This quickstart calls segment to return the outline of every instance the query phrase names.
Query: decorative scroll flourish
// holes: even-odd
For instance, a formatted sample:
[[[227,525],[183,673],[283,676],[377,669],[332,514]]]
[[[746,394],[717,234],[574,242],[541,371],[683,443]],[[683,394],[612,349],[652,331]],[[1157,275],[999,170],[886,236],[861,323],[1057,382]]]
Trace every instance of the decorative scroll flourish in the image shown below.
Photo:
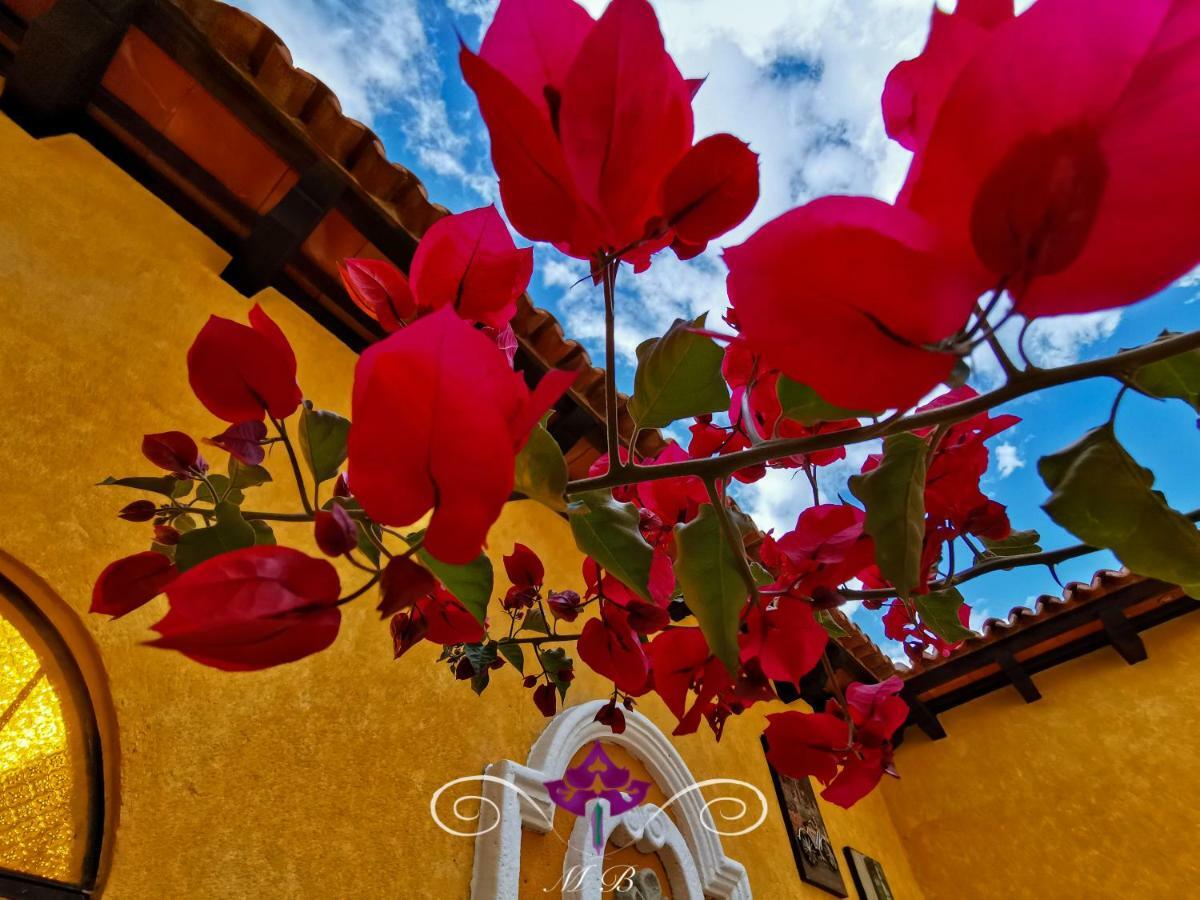
[[[437,826],[447,833],[458,837],[477,837],[488,833],[498,826],[501,819],[499,807],[494,800],[481,794],[468,794],[454,800],[451,809],[455,818],[460,822],[478,822],[482,820],[485,808],[491,809],[493,816],[491,824],[476,831],[460,831],[446,824],[441,818],[437,810],[438,801],[443,793],[450,788],[462,783],[478,781],[495,783],[516,792],[534,807],[553,830],[553,822],[546,815],[541,805],[533,797],[510,781],[487,774],[460,777],[446,783],[431,795],[430,806],[431,817]],[[463,811],[462,804],[470,801],[478,801],[478,806],[473,815]]]
[[[684,795],[707,786],[722,784],[737,785],[747,789],[757,797],[761,807],[758,817],[752,824],[739,830],[724,831],[717,827],[711,807],[717,804],[732,804],[735,811],[730,813],[721,812],[720,816],[723,821],[735,822],[748,817],[749,806],[745,799],[732,795],[721,795],[705,801],[700,818],[702,826],[714,834],[727,837],[744,835],[757,829],[766,819],[768,812],[768,806],[766,798],[762,791],[752,784],[737,779],[715,778],[693,783],[677,792],[653,812],[647,824],[667,809],[678,799]]]

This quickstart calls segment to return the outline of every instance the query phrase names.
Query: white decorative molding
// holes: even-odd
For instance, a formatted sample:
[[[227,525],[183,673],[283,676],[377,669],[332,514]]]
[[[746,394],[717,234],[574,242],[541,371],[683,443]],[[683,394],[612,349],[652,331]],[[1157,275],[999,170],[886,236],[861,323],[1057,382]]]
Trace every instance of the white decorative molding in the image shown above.
[[[752,896],[744,866],[724,854],[721,840],[711,824],[711,813],[692,775],[673,744],[647,717],[633,710],[626,713],[626,731],[615,735],[607,726],[593,721],[597,712],[607,701],[598,700],[567,708],[552,719],[532,747],[525,765],[506,759],[486,766],[480,801],[481,831],[477,832],[471,893],[472,900],[516,900],[519,894],[522,827],[545,833],[551,830],[555,808],[543,783],[561,778],[578,750],[596,739],[625,748],[644,765],[656,785],[676,803],[678,824],[651,804],[636,808],[612,822],[619,839],[666,849],[664,863],[671,878],[673,896],[689,900],[702,896],[715,900],[751,900]],[[573,831],[567,855],[571,855],[576,836]],[[680,878],[681,891],[675,887],[676,876]],[[689,866],[695,880],[688,878]]]
[[[603,819],[605,844],[614,839],[624,846],[633,844],[641,853],[657,853],[666,873],[672,897],[681,900],[700,900],[704,894],[699,872],[692,852],[682,834],[671,818],[657,805],[645,803],[616,818],[605,815]],[[578,818],[571,834],[564,863],[563,900],[602,900],[604,885],[603,849],[598,855],[593,846],[590,826],[592,805],[598,803],[608,806],[606,800],[595,800],[588,803],[588,816]],[[568,880],[567,873],[580,872],[580,878]]]

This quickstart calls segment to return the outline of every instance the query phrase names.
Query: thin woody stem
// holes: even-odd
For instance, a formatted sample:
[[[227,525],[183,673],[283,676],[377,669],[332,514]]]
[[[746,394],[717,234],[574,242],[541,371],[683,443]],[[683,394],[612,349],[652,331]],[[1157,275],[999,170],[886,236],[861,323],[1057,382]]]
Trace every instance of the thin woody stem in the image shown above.
[[[1053,566],[1062,562],[1103,550],[1087,544],[1080,544],[1049,551],[988,559],[945,579],[933,582],[929,586],[930,591],[935,592],[950,588],[989,573],[1036,565]],[[839,592],[848,599],[886,599],[896,596],[895,592],[886,588],[861,590],[847,590]],[[1192,522],[1200,522],[1200,507],[1183,515]]]
[[[993,352],[1009,380],[1021,377],[1021,371],[1012,361],[1003,347],[996,333],[988,319],[990,312],[1003,289],[1002,284],[995,292],[987,310],[982,309],[976,303],[976,314],[978,318],[978,324],[984,336],[985,340]]]
[[[279,513],[260,511],[242,511],[243,518],[250,520],[289,522],[310,522],[314,520],[315,514],[310,512],[302,513]],[[160,511],[166,514],[177,515],[186,513],[200,515],[207,518],[215,515],[215,510],[196,507],[186,507],[175,505],[161,507]],[[350,513],[352,518],[356,517],[354,513]]]
[[[345,597],[339,599],[334,605],[339,606],[346,604],[356,599],[364,594],[377,584],[380,579],[380,573],[376,573],[372,578],[358,589]]]
[[[592,490],[607,489],[670,477],[695,476],[705,480],[727,477],[740,469],[790,456],[853,445],[895,433],[962,421],[1011,400],[1049,388],[1100,377],[1121,377],[1144,365],[1171,357],[1200,347],[1200,331],[1194,331],[1107,357],[1055,368],[1024,372],[1018,380],[1009,382],[997,389],[957,403],[887,420],[881,423],[806,437],[772,440],[752,448],[718,457],[649,466],[628,467],[623,471],[569,482],[566,493],[572,495]]]
[[[515,638],[502,640],[500,643],[522,644],[534,644],[539,645],[543,643],[566,642],[578,641],[580,634],[562,634],[537,637]]]
[[[605,355],[606,359],[605,380],[605,398],[606,442],[609,459],[609,476],[619,474],[626,468],[620,458],[618,406],[616,383],[615,336],[615,284],[618,262],[605,260],[603,267],[603,287],[605,306]]]
[[[304,480],[294,448],[287,432],[285,423],[272,417],[271,420],[278,432],[287,453],[297,485],[302,505],[306,512],[311,515],[315,512],[308,496]]]

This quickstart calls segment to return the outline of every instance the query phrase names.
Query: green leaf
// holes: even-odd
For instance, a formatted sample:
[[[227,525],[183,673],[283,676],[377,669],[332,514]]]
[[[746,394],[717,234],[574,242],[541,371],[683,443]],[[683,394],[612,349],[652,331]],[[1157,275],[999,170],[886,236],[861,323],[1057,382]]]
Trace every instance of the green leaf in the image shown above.
[[[455,565],[441,562],[422,549],[415,556],[439,579],[449,592],[459,599],[480,623],[484,624],[487,610],[493,587],[494,577],[492,563],[484,553],[467,565]],[[405,536],[411,545],[424,536],[424,531]]]
[[[536,608],[529,609],[522,620],[521,629],[547,635],[552,634],[549,627],[542,612]]]
[[[818,610],[815,614],[816,621],[826,630],[829,637],[835,639],[845,637],[849,634],[838,622],[828,610]]]
[[[927,627],[944,640],[956,643],[972,636],[973,632],[963,626],[958,619],[958,612],[964,601],[960,592],[954,587],[944,590],[914,597],[914,605],[922,620]]]
[[[1154,473],[1138,465],[1117,440],[1109,424],[1089,431],[1079,442],[1039,461],[1038,472],[1053,494],[1043,507],[1053,520],[1089,545],[1111,550],[1132,572],[1182,586],[1187,594],[1200,599],[1200,532],[1190,520],[1168,506],[1162,494],[1153,490]]]
[[[229,478],[234,488],[241,489],[258,486],[272,481],[272,476],[266,468],[260,465],[247,465],[230,456],[227,469]]]
[[[883,458],[879,467],[867,473],[853,476],[849,480],[850,491],[866,505],[865,529],[875,542],[876,560],[883,575],[902,597],[907,597],[920,580],[920,562],[925,529],[924,491],[926,474],[928,446],[925,440],[911,433],[900,433],[885,438]]]
[[[224,501],[240,506],[244,499],[244,493],[231,485],[230,479],[226,476],[218,474],[210,474],[207,479],[217,493],[215,498],[208,485],[202,482],[197,484],[197,499],[202,502],[216,505],[220,502]]]
[[[182,480],[169,476],[162,476],[116,478],[109,476],[97,484],[101,486],[120,486],[142,491],[162,494],[168,497],[176,497],[175,493]],[[190,483],[186,481],[181,482],[190,489]]]
[[[562,678],[560,672],[573,667],[573,661],[565,655],[565,650],[561,647],[552,648],[538,651],[538,657],[550,680],[558,690],[561,698],[565,699],[570,683]]]
[[[471,679],[472,688],[477,695],[481,695],[490,682],[490,674],[489,667],[497,659],[497,645],[495,641],[490,641],[485,644],[472,644],[464,645],[464,653],[471,665],[475,673]]]
[[[254,531],[256,545],[276,545],[277,542],[273,530],[267,522],[258,519],[248,521]]]
[[[546,417],[534,428],[527,442],[517,457],[515,467],[515,490],[557,512],[566,511],[565,490],[568,479],[568,471],[562,451],[545,426]]]
[[[750,569],[756,584],[759,588],[772,584],[775,580],[771,573],[763,566],[756,562],[750,562]]]
[[[374,566],[378,567],[380,558],[380,551],[378,546],[368,535],[368,528],[375,528],[360,520],[356,520],[357,532],[357,548]],[[381,535],[377,530],[372,532],[378,539]]]
[[[302,410],[299,425],[299,443],[301,451],[314,477],[318,483],[334,477],[347,456],[347,441],[350,424],[349,420],[333,412],[316,410],[306,403]]]
[[[519,673],[524,674],[524,656],[522,648],[520,644],[509,641],[501,641],[498,645],[498,650],[501,656],[515,668]]]
[[[568,507],[569,522],[578,548],[644,600],[652,602],[648,588],[653,550],[642,536],[639,529],[640,516],[638,508],[630,503],[617,503],[608,491],[592,491],[577,495]]]
[[[638,363],[634,383],[634,393],[628,405],[629,413],[641,428],[664,427],[677,420],[727,410],[731,398],[721,371],[724,353],[713,339],[690,331],[692,327],[703,328],[706,314],[689,323],[678,319],[662,338],[646,341],[637,348]]]
[[[785,376],[780,376],[777,383],[777,394],[785,417],[809,426],[822,422],[842,420],[872,415],[872,412],[851,410],[838,407],[823,400],[815,390]]]
[[[741,611],[748,598],[747,588],[741,577],[737,558],[734,550],[724,536],[717,511],[710,503],[701,506],[698,516],[687,524],[675,526],[676,554],[675,572],[686,603],[695,616],[710,648],[732,674],[736,676],[739,654],[737,637]]]
[[[1008,537],[1001,540],[980,539],[984,547],[984,553],[976,557],[976,562],[985,559],[995,557],[1009,557],[1035,553],[1040,553],[1042,549],[1039,544],[1040,536],[1036,530],[1027,530],[1023,531],[1013,531]]]
[[[176,547],[176,566],[182,572],[220,554],[255,545],[256,533],[254,527],[243,518],[237,506],[229,502],[221,502],[215,508],[215,521],[213,525],[183,533]]]
[[[1134,372],[1131,379],[1134,386],[1143,393],[1153,397],[1182,399],[1200,412],[1200,350],[1192,350],[1143,366]],[[1164,331],[1157,340],[1159,341],[1178,336],[1178,333]]]

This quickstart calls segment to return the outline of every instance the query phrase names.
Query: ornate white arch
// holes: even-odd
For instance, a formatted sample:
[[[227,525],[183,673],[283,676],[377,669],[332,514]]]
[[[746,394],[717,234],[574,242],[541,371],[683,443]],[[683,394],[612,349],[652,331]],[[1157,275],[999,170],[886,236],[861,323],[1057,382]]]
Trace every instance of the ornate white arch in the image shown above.
[[[673,897],[683,900],[700,899],[704,894],[696,861],[681,832],[669,816],[655,804],[644,803],[616,818],[604,815],[604,843],[615,840],[624,845],[633,844],[641,853],[656,853],[664,867]],[[607,800],[589,801],[587,816],[578,818],[572,831],[564,861],[564,900],[601,900],[604,889],[603,849],[598,855],[593,846],[590,828],[592,804],[601,803],[607,808]],[[575,873],[580,873],[578,878],[568,878]]]
[[[498,823],[476,837],[471,900],[514,900],[518,896],[521,858],[521,831],[524,826],[542,834],[551,830],[555,808],[543,783],[561,778],[579,749],[597,739],[624,747],[645,766],[651,778],[669,798],[679,794],[675,801],[678,826],[665,814],[654,816],[655,807],[646,805],[611,822],[619,838],[657,849],[666,848],[664,863],[677,869],[692,890],[675,896],[699,899],[695,887],[711,900],[751,900],[752,896],[744,866],[725,855],[719,835],[703,824],[707,806],[699,790],[687,790],[697,783],[672,743],[647,717],[635,711],[626,712],[626,730],[618,735],[593,719],[605,701],[598,700],[567,708],[552,719],[533,746],[525,765],[507,759],[486,766],[482,790],[483,806],[499,816]],[[686,871],[690,865],[696,879],[689,885]]]

